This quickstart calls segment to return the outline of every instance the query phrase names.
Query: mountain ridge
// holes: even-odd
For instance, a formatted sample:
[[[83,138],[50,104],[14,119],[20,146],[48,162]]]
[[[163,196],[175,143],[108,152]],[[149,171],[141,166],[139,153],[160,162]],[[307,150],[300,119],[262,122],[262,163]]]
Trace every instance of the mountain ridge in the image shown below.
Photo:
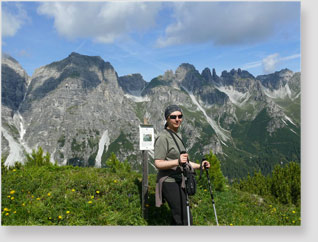
[[[263,139],[269,140],[283,130],[291,135],[295,146],[300,148],[300,122],[298,118],[300,110],[300,74],[286,69],[276,73],[255,77],[246,71],[240,69],[222,72],[220,77],[216,75],[215,69],[206,68],[200,73],[190,63],[183,63],[174,71],[170,70],[146,83],[141,74],[137,73],[120,77],[110,63],[99,57],[71,53],[68,57],[39,68],[32,76],[18,111],[8,108],[6,102],[2,102],[2,108],[4,128],[18,143],[23,143],[31,149],[40,145],[52,154],[52,159],[57,160],[59,164],[68,164],[86,166],[102,166],[113,151],[122,159],[129,159],[134,165],[134,169],[140,169],[138,127],[145,117],[154,126],[156,134],[164,125],[163,111],[166,105],[175,103],[183,107],[185,119],[180,131],[185,139],[191,156],[196,159],[212,150],[220,156],[228,177],[241,176],[241,172],[230,171],[232,164],[245,167],[246,171],[263,166],[263,162],[254,160],[250,169],[246,157],[250,157],[249,145],[238,137],[234,137],[239,127],[248,132],[242,125],[254,126],[265,131]],[[296,152],[289,149],[277,152],[277,158],[287,162],[300,155]],[[266,145],[259,136],[253,144],[260,153],[264,149],[260,144]],[[2,151],[10,152],[7,138],[2,135]],[[260,126],[261,120],[253,122],[263,112],[269,121]],[[264,171],[268,173],[274,164],[282,161],[272,161]],[[7,72],[2,72],[2,84],[7,80]],[[8,114],[8,110],[16,114],[15,122]],[[277,95],[278,91],[285,95]]]

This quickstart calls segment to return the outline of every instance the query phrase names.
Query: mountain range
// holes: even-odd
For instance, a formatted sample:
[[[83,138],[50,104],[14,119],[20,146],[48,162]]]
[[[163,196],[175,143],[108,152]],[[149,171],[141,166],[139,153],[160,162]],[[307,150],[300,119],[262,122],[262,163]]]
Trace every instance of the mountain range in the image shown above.
[[[98,56],[87,56],[72,52],[67,58],[36,69],[32,76],[28,76],[26,72],[16,60],[7,55],[2,55],[1,84],[2,88],[1,105],[1,155],[7,165],[11,165],[18,161],[23,162],[25,155],[40,146],[51,155],[51,159],[61,165],[92,166],[103,167],[113,151],[121,161],[127,160],[134,169],[141,169],[141,152],[139,148],[139,126],[145,119],[154,126],[155,136],[164,128],[164,110],[167,105],[174,104],[181,106],[184,116],[181,132],[192,160],[198,160],[211,151],[219,157],[224,175],[231,179],[244,176],[256,170],[260,170],[267,175],[276,164],[281,164],[292,161],[300,162],[300,123],[301,73],[283,69],[274,73],[255,77],[247,71],[239,69],[223,71],[219,77],[214,69],[205,68],[201,73],[191,64],[183,63],[175,70],[169,70],[147,83],[139,73],[119,77],[113,66]],[[150,165],[150,172],[155,171],[154,167]]]

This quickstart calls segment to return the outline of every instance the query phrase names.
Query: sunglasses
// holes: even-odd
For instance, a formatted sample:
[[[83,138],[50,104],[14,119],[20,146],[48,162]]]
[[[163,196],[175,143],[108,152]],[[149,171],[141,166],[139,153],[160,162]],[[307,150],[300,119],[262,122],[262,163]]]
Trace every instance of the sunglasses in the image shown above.
[[[182,119],[183,115],[170,115],[170,119],[176,119],[178,117],[180,119]]]

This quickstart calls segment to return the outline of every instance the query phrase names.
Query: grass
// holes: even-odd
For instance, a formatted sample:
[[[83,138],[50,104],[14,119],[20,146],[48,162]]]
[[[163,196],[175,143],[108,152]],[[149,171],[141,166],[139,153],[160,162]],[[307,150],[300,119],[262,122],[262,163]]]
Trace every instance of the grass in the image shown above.
[[[141,187],[142,175],[136,172],[113,171],[108,168],[76,167],[67,166],[61,167],[50,165],[51,166],[33,167],[21,166],[7,170],[2,168],[2,225],[135,225],[139,226],[154,225],[170,225],[170,211],[166,203],[160,208],[155,207],[155,175],[149,175],[149,190],[148,219],[143,218],[141,212]],[[214,196],[219,223],[224,226],[257,225],[301,225],[300,208],[293,205],[284,205],[267,200],[258,196],[236,190],[228,185],[224,192],[215,192]],[[196,195],[190,198],[191,209],[195,225],[216,225],[209,190],[206,184],[201,179],[198,183],[198,190]]]

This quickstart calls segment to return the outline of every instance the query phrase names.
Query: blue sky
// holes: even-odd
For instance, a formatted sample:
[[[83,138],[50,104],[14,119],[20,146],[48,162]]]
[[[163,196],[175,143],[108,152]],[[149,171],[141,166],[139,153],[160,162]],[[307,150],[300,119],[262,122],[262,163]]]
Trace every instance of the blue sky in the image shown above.
[[[2,53],[6,53],[15,58],[31,76],[36,68],[65,58],[72,52],[93,56],[100,56],[113,65],[119,76],[135,73],[141,73],[147,82],[168,70],[175,71],[180,64],[185,63],[193,64],[200,73],[205,68],[215,68],[218,75],[223,71],[240,68],[248,71],[255,76],[273,72],[286,68],[296,71],[300,71],[300,2],[216,2],[212,1],[198,2],[158,2],[85,2],[17,2],[7,1],[2,3]]]

